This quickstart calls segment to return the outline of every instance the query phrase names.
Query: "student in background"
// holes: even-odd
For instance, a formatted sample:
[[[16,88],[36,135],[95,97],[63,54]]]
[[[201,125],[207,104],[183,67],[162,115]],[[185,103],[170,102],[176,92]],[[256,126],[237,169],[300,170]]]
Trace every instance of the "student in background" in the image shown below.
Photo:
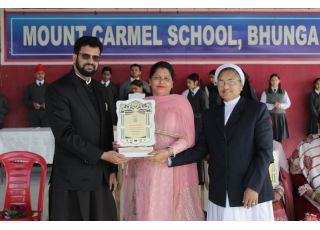
[[[272,119],[273,127],[273,139],[280,142],[284,139],[289,138],[289,133],[286,115],[286,110],[291,106],[291,102],[287,93],[281,86],[280,77],[277,73],[270,74],[269,83],[269,87],[262,93],[260,101],[266,104],[268,108],[270,115]]]
[[[9,108],[7,99],[4,95],[0,95],[0,129],[2,129],[4,124],[4,119],[5,115],[9,112]]]
[[[104,92],[107,99],[110,103],[110,109],[112,116],[113,125],[115,125],[117,124],[116,105],[117,100],[119,100],[119,91],[118,86],[114,84],[111,80],[112,76],[112,68],[108,66],[104,66],[101,72],[101,83],[104,87]]]
[[[143,87],[143,82],[140,80],[135,80],[130,83],[131,87],[131,90],[128,95],[128,99],[135,98],[146,98],[144,97],[149,96],[152,94],[147,93]]]
[[[209,103],[207,95],[206,97],[205,91],[202,90],[200,86],[200,79],[198,74],[196,73],[191,73],[187,78],[187,85],[188,89],[187,92],[187,97],[192,107],[193,112],[194,116],[195,130],[195,137],[196,141],[197,141],[200,135],[200,133],[202,129],[202,115],[205,110],[209,108]],[[201,161],[197,162],[197,163],[199,182],[200,185],[203,185],[205,181],[205,172],[204,163],[202,159]]]
[[[36,66],[34,70],[35,82],[29,85],[26,91],[23,99],[26,106],[28,107],[29,111],[29,126],[32,127],[47,127],[49,126],[47,114],[46,112],[45,95],[48,85],[45,81],[45,66],[44,66],[40,64]]]
[[[311,116],[309,126],[309,130],[308,134],[318,134],[319,126],[318,128],[318,123],[320,112],[320,78],[316,78],[313,83],[314,88],[309,98],[309,105]]]
[[[205,91],[208,97],[209,101],[209,107],[212,108],[217,105],[221,104],[221,98],[219,95],[218,89],[217,86],[217,78],[215,75],[215,69],[214,69],[209,72],[209,80],[210,80],[209,84],[205,87]]]
[[[141,79],[141,75],[142,73],[141,68],[142,70],[141,65],[136,64],[132,64],[130,67],[130,79],[127,80],[121,84],[119,93],[120,95],[120,100],[126,100],[127,96],[131,89],[131,87],[130,83],[135,80],[140,80],[143,82],[143,86],[146,92],[150,93],[150,88],[149,84]]]

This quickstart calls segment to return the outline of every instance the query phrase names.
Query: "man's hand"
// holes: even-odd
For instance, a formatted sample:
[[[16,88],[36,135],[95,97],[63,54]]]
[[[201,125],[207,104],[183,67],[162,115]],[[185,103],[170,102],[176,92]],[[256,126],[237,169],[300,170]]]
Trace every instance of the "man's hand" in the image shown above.
[[[123,155],[116,152],[112,150],[112,151],[105,152],[101,155],[101,159],[105,161],[107,161],[114,164],[121,164],[126,162],[130,159],[127,158]]]
[[[118,183],[116,178],[116,174],[115,173],[111,173],[109,177],[109,188],[111,192],[115,191],[117,188]]]
[[[40,107],[43,107],[41,108],[45,109],[45,103],[41,104]]]
[[[255,191],[249,188],[247,188],[244,193],[243,200],[243,204],[245,208],[249,208],[254,206],[258,204],[258,196],[259,196],[258,192]]]
[[[114,141],[112,142],[113,148],[114,151],[118,151],[118,150],[120,146],[117,142],[118,141]]]

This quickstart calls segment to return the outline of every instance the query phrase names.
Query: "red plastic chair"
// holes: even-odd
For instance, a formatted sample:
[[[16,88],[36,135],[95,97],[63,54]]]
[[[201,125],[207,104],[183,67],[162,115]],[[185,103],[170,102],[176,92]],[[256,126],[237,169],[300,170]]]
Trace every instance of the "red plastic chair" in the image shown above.
[[[5,199],[4,208],[2,212],[0,212],[3,215],[6,210],[12,209],[12,207],[22,207],[25,215],[19,218],[5,219],[0,219],[1,220],[40,220],[43,212],[43,200],[45,184],[46,178],[47,166],[45,159],[41,156],[32,152],[24,151],[14,151],[12,152],[8,152],[0,155],[0,161],[3,165],[6,173],[6,180]],[[38,197],[38,206],[37,210],[32,210],[30,191],[30,181],[31,173],[34,163],[38,163],[41,167],[41,174]]]

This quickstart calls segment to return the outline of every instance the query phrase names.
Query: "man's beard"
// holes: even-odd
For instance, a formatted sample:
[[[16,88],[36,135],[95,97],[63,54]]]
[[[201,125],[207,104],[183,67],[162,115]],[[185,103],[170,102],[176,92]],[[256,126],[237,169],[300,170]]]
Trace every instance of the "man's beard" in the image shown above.
[[[76,63],[76,67],[80,74],[81,74],[86,77],[90,77],[94,75],[95,74],[97,70],[95,66],[93,65],[92,65],[93,67],[94,69],[91,71],[89,71],[85,70],[85,66],[87,65],[91,65],[91,64],[85,64],[82,68],[79,64],[78,58],[77,57]]]

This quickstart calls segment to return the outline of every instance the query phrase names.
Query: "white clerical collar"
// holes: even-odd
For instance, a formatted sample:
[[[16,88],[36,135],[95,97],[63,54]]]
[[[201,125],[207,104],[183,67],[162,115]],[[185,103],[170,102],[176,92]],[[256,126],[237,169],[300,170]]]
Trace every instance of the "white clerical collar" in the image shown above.
[[[79,75],[77,75],[79,74],[75,72],[76,76],[77,76],[81,79],[85,81],[88,86],[90,84],[92,79],[91,78],[90,76],[88,80],[85,79]]]
[[[131,82],[135,80],[140,80],[140,77],[136,78],[132,77],[130,77],[130,80]]]
[[[240,96],[238,96],[238,97],[229,101],[224,101],[225,107],[225,124],[226,124],[234,108],[240,99]]]

